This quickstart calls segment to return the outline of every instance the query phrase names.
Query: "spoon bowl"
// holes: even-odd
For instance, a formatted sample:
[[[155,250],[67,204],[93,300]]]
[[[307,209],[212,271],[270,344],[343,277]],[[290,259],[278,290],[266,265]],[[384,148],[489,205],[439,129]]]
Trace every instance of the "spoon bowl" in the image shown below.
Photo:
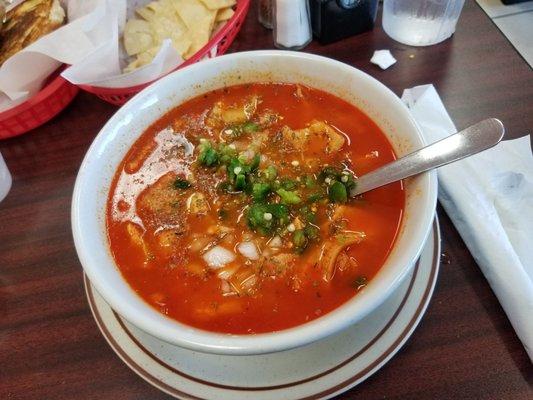
[[[461,131],[400,158],[362,176],[357,179],[357,185],[349,192],[352,197],[385,185],[444,165],[470,156],[492,147],[502,140],[505,130],[501,121],[495,118],[489,118],[475,124]]]

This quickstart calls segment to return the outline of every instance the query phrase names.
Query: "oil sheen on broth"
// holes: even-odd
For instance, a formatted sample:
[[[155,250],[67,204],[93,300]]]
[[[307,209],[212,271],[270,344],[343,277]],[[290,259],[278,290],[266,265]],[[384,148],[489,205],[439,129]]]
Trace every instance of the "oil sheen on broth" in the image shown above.
[[[256,83],[215,90],[190,100],[170,111],[146,130],[130,149],[115,174],[108,200],[107,225],[110,247],[119,269],[135,292],[160,312],[185,324],[211,331],[239,334],[270,332],[300,325],[328,313],[360,292],[383,264],[394,242],[402,215],[404,195],[401,183],[393,183],[353,199],[349,197],[350,188],[357,183],[355,177],[395,159],[392,147],[378,127],[358,109],[333,95],[301,85]]]

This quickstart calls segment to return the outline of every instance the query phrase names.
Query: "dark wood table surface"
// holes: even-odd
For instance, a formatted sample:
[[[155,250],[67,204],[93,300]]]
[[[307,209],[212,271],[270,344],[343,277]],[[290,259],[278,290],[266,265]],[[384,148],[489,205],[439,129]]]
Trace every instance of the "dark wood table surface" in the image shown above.
[[[83,156],[94,137],[116,108],[86,93],[80,93],[70,106],[52,121],[25,135],[0,142],[0,149],[13,175],[13,186],[8,196],[0,205],[0,399],[50,400],[57,399],[165,399],[169,398],[139,378],[115,355],[98,330],[89,310],[83,286],[82,270],[75,251],[71,234],[70,205],[75,177]],[[340,397],[347,399],[533,399],[533,367],[499,303],[447,215],[439,208],[444,256],[436,289],[429,307],[420,325],[400,352],[374,376]],[[507,129],[507,137],[523,136],[533,128],[533,72],[473,0],[468,0],[465,6],[454,37],[438,45],[422,48],[404,46],[389,39],[378,24],[373,31],[327,46],[312,43],[306,50],[340,60],[363,70],[384,83],[399,95],[404,88],[427,83],[435,85],[458,129],[487,117],[501,117]],[[272,48],[271,33],[257,24],[255,6],[230,51]],[[383,72],[369,63],[373,50],[390,48],[399,63]]]

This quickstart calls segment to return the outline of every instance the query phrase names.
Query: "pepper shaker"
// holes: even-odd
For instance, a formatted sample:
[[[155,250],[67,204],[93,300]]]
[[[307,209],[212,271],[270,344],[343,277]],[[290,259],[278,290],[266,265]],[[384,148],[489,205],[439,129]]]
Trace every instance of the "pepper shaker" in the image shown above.
[[[310,0],[312,28],[315,37],[321,44],[327,44],[373,29],[376,18],[378,7],[378,0]]]
[[[273,0],[273,28],[274,42],[275,46],[282,49],[299,50],[305,47],[311,41],[312,37],[310,15],[309,4],[308,0]]]

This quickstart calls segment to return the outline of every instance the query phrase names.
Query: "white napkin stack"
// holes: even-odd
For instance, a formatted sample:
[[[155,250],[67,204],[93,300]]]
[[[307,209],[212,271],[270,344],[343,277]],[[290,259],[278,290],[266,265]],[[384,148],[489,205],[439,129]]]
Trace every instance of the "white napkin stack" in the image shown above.
[[[503,142],[493,148],[479,154],[438,169],[439,185],[439,199],[482,271],[500,302],[532,361],[533,358],[533,160],[529,136]],[[437,141],[457,131],[433,85],[423,85],[404,90],[402,98],[430,142]]]

